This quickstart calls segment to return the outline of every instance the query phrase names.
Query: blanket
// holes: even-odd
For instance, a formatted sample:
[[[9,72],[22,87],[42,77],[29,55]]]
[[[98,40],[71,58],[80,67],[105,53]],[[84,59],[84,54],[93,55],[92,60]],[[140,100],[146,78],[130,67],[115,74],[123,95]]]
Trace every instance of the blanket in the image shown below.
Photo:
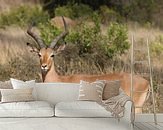
[[[134,104],[130,97],[126,95],[124,91],[120,88],[120,94],[117,96],[115,96],[106,100],[102,100],[99,102],[98,103],[106,109],[106,110],[111,112],[113,117],[117,118],[118,120],[119,122],[120,120],[120,118],[124,116],[125,105],[127,101],[131,101],[132,102],[131,115],[131,123],[134,123],[135,117],[135,111]]]

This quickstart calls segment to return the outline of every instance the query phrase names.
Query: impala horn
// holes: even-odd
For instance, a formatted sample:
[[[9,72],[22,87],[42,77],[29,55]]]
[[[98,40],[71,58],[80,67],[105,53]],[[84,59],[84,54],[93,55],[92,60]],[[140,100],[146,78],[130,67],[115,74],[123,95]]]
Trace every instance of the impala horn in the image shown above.
[[[50,48],[54,48],[59,40],[62,38],[63,38],[68,34],[67,25],[63,16],[62,15],[62,19],[64,24],[65,31],[63,32],[52,41],[50,45]]]
[[[46,47],[42,39],[37,35],[33,32],[32,33],[32,28],[34,25],[34,21],[29,27],[27,31],[27,34],[31,36],[36,42],[39,47],[39,49]]]

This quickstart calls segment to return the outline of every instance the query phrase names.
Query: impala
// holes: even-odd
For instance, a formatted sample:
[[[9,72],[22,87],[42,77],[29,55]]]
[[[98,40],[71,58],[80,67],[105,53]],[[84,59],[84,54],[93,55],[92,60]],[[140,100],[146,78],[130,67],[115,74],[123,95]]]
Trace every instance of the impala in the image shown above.
[[[31,45],[33,44],[27,43],[27,44],[31,49],[31,51],[37,53],[40,59],[40,64],[42,75],[43,82],[68,82],[79,83],[81,79],[82,80],[92,82],[98,79],[101,80],[120,80],[121,82],[121,88],[125,91],[127,95],[130,95],[131,77],[132,76],[128,73],[117,73],[101,75],[78,75],[62,76],[58,75],[56,71],[55,72],[54,60],[54,56],[56,55],[64,49],[65,45],[60,45],[54,52],[54,48],[56,48],[56,45],[57,43],[60,39],[65,37],[68,33],[66,23],[63,17],[62,17],[65,29],[65,31],[63,32],[58,36],[51,42],[50,46],[46,46],[41,38],[33,32],[32,31],[32,26],[29,27],[27,31],[27,32],[35,41],[37,46]],[[143,78],[139,76],[135,75],[133,78],[133,85],[134,91],[145,91],[147,92],[140,93],[136,93],[132,96],[134,97],[133,99],[136,107],[137,106],[143,106],[144,103],[146,99],[148,88],[149,90],[149,85],[148,81]],[[141,112],[141,111],[140,107],[139,110],[137,107],[136,112]]]

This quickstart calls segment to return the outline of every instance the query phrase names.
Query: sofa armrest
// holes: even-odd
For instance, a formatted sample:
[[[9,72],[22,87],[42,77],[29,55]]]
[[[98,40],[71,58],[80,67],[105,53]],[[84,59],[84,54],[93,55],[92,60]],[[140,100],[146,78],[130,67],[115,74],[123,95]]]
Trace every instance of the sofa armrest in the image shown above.
[[[131,122],[135,120],[132,120],[132,107],[133,103],[132,105],[133,102],[129,101],[127,101],[125,105],[124,117],[122,118],[121,119],[119,123],[123,125],[124,126],[125,124],[126,128],[129,128],[133,130],[134,122]]]
[[[124,118],[124,120],[129,121],[131,124],[132,118],[132,108],[133,102],[129,101],[127,101],[125,105]]]

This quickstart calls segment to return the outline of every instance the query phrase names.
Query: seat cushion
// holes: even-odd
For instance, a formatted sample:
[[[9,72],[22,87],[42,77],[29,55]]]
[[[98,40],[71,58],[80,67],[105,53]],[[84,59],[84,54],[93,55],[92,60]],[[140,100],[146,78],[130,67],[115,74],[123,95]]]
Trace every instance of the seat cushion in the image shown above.
[[[54,112],[53,108],[48,102],[42,101],[34,101],[30,102],[21,102],[5,103],[1,103],[0,106],[0,117],[49,117],[54,116]]]
[[[60,117],[112,117],[110,112],[106,111],[105,108],[104,108],[97,103],[92,101],[74,101],[72,102],[60,102],[56,104],[55,109],[55,116]]]

